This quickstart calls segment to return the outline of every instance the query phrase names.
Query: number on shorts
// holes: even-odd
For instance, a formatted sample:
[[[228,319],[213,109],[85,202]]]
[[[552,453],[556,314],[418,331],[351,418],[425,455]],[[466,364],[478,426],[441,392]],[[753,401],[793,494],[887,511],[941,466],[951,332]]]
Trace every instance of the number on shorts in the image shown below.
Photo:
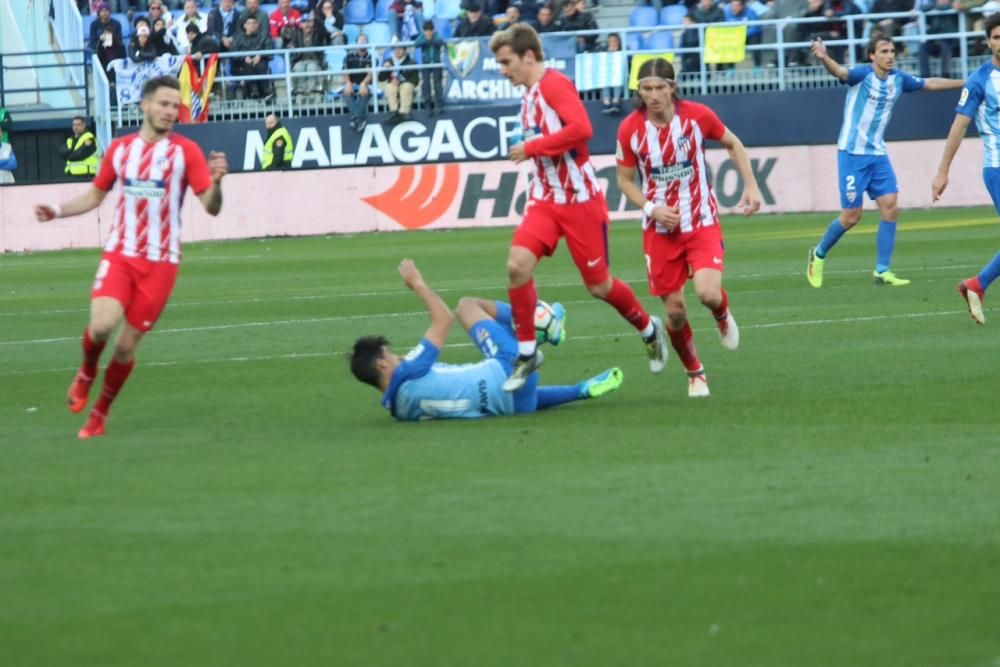
[[[846,184],[846,190],[851,191],[855,190],[855,175],[848,175],[845,180]]]
[[[106,259],[102,259],[100,262],[96,272],[93,286],[93,290],[99,290],[110,269],[110,261]]]

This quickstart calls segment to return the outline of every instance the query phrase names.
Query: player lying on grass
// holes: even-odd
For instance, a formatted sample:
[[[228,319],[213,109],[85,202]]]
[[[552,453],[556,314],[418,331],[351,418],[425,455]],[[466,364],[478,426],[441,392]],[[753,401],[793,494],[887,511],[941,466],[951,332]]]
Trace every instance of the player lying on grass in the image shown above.
[[[517,360],[518,346],[514,333],[510,306],[505,303],[469,297],[460,299],[456,312],[459,321],[483,356],[484,361],[468,364],[438,363],[438,358],[445,344],[455,316],[437,293],[428,286],[412,260],[404,259],[399,266],[399,272],[405,283],[424,302],[432,321],[422,340],[403,358],[395,354],[384,336],[359,337],[348,357],[354,377],[383,391],[382,404],[397,420],[408,421],[441,418],[474,418],[532,412],[579,400],[599,397],[615,390],[622,384],[623,374],[619,368],[612,368],[594,377],[570,386],[538,386],[538,372],[533,372],[521,389],[507,393],[501,388]],[[555,307],[557,322],[547,330],[546,341],[555,345],[564,339],[562,307]]]

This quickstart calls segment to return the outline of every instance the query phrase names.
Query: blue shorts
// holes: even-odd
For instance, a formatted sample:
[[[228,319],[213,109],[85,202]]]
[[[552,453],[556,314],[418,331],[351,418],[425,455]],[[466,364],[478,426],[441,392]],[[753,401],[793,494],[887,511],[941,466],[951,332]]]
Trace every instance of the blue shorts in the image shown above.
[[[1000,168],[987,167],[983,169],[983,178],[984,184],[994,204],[996,211],[1000,214]]]
[[[856,155],[840,150],[838,154],[838,179],[842,209],[862,208],[863,204],[863,193],[867,193],[870,199],[874,200],[885,195],[898,193],[898,187],[896,177],[887,155]]]
[[[513,331],[506,326],[492,319],[485,319],[477,322],[469,329],[468,333],[473,343],[477,346],[485,359],[498,359],[508,375],[512,372],[518,356],[518,343]],[[513,393],[515,413],[534,412],[537,401],[536,393],[538,382],[538,372],[533,372],[522,388]]]

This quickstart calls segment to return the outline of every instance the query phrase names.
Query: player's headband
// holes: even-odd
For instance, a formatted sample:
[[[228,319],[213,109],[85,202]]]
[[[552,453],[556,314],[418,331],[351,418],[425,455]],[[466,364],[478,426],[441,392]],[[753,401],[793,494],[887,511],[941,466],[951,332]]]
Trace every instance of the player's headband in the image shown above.
[[[647,82],[661,82],[670,84],[674,85],[676,84],[675,80],[658,76],[649,76],[638,79],[638,83],[641,84]]]

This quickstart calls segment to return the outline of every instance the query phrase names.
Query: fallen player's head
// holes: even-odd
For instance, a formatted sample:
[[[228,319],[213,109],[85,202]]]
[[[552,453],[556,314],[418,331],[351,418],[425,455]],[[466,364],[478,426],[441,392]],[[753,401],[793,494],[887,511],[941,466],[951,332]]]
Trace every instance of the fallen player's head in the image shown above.
[[[387,382],[393,371],[400,363],[399,357],[391,352],[388,340],[383,336],[364,336],[357,339],[352,350],[348,355],[352,373],[360,381],[380,389]]]

